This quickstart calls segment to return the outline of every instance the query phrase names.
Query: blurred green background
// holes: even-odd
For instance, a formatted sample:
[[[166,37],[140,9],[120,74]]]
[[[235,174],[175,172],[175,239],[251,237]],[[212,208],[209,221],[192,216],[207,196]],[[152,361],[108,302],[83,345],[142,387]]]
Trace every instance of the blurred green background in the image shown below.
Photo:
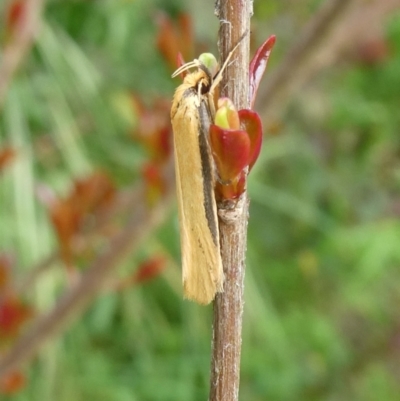
[[[355,401],[399,401],[400,387],[400,226],[399,222],[400,206],[400,13],[392,13],[382,27],[383,56],[369,58],[344,54],[328,69],[324,69],[284,104],[278,119],[264,122],[266,133],[263,151],[248,181],[251,203],[248,240],[240,399],[256,401],[350,400]],[[34,188],[42,182],[63,196],[75,180],[100,167],[109,172],[120,189],[134,185],[147,155],[129,135],[135,124],[135,115],[127,115],[126,98],[132,92],[148,103],[158,97],[171,98],[177,82],[156,46],[157,21],[162,11],[174,19],[183,11],[191,14],[196,41],[216,54],[218,22],[213,13],[213,1],[113,0],[47,0],[41,29],[34,48],[14,79],[0,117],[0,146],[11,145],[23,154],[0,177],[0,249],[15,253],[19,273],[23,273],[58,247],[46,210],[37,199]],[[175,206],[166,221],[116,273],[122,275],[143,257],[160,250],[172,256],[165,272],[147,284],[99,297],[86,314],[61,337],[47,344],[25,371],[28,379],[25,389],[3,400],[39,401],[200,401],[208,398],[211,332],[211,307],[201,307],[181,299],[179,268],[179,239]],[[255,2],[252,39],[256,47],[272,33],[278,37],[264,81],[275,69],[320,2],[264,0]],[[41,310],[46,311],[59,296],[64,276],[56,267],[41,277],[27,296]],[[7,1],[1,4],[3,16]]]

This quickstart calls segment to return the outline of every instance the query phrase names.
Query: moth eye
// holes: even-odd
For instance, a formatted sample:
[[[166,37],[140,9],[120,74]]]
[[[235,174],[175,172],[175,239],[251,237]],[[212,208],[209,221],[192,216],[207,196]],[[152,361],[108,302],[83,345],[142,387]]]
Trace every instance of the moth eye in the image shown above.
[[[199,82],[198,86],[200,86],[200,92],[201,94],[205,94],[209,92],[210,88],[210,84],[208,80],[206,79],[204,79]]]

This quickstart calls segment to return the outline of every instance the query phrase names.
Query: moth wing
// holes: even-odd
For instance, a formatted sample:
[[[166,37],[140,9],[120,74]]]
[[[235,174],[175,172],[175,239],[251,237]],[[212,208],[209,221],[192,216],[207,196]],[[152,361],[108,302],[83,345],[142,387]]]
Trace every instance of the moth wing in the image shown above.
[[[211,164],[210,151],[203,148],[203,152],[207,150],[208,156],[200,153],[201,135],[206,135],[201,125],[197,94],[179,97],[179,104],[174,100],[172,111],[172,121],[174,136],[174,146],[175,168],[181,240],[182,268],[184,296],[201,304],[208,304],[214,299],[216,292],[222,291],[223,281],[223,272],[219,246],[219,238],[216,203],[213,193],[213,185],[211,177],[204,177],[204,159],[208,157]],[[211,175],[211,165],[205,167]]]

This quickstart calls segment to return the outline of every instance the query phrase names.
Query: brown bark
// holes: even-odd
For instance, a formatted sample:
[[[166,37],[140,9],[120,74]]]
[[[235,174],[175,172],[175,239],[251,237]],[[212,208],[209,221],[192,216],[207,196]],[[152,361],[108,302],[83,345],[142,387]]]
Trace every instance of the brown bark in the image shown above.
[[[248,203],[247,194],[245,192],[237,202],[229,202],[218,205],[221,253],[225,276],[223,293],[217,294],[214,304],[213,335],[210,389],[209,401],[220,401],[225,400],[238,401],[240,374],[241,336],[242,326],[245,256],[247,236]],[[252,14],[252,2],[248,0],[220,0],[216,2],[215,12],[220,21],[219,44],[221,59],[225,60],[229,53],[245,34],[233,56],[232,61],[225,71],[221,86],[221,96],[226,96],[230,98],[238,109],[248,108],[248,100],[249,79],[248,74],[250,18]]]

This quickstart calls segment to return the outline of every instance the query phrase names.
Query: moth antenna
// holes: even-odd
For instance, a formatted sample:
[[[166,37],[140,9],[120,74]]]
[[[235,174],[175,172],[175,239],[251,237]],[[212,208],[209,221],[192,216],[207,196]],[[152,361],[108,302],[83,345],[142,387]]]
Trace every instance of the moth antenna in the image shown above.
[[[221,82],[222,78],[222,74],[229,62],[233,55],[233,54],[249,31],[247,30],[246,30],[239,39],[237,43],[232,50],[231,50],[218,73],[212,84],[210,88],[210,92],[212,93],[220,82]]]
[[[176,77],[177,76],[183,72],[191,68],[198,67],[202,64],[201,63],[199,60],[196,59],[192,61],[187,63],[186,63],[180,67],[172,74],[172,78]]]

